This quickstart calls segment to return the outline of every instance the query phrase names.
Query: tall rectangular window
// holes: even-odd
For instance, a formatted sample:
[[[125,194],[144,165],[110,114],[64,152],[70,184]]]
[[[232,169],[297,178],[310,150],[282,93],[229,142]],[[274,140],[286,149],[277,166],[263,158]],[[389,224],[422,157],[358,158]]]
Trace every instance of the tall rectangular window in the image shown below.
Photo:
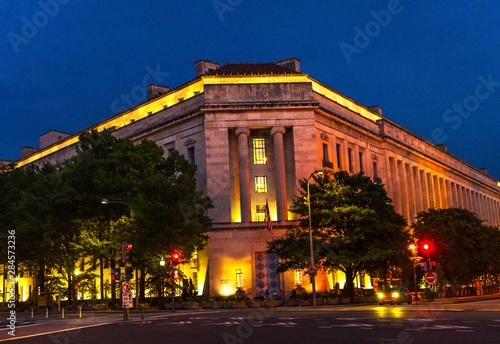
[[[198,276],[197,272],[193,272],[192,274],[192,278],[193,284],[197,293],[198,290]]]
[[[328,144],[324,143],[323,144],[323,161],[327,162],[329,161],[328,150]]]
[[[348,165],[349,165],[348,167],[350,172],[353,172],[352,157],[352,149],[350,148],[348,148]]]
[[[193,165],[195,165],[195,152],[194,147],[189,147],[188,150],[188,161]]]
[[[378,171],[377,162],[373,162],[373,168],[374,178],[378,178]]]
[[[258,193],[267,193],[267,177],[265,176],[256,176],[255,179],[255,192]]]
[[[236,269],[236,287],[239,288],[243,288],[243,272],[242,274],[241,269]]]
[[[360,172],[364,172],[363,159],[363,153],[361,152],[359,152],[359,164]]]
[[[302,270],[295,270],[295,274],[294,275],[295,285],[301,285],[302,283]]]
[[[253,146],[254,164],[258,165],[262,164],[266,164],[266,160],[267,160],[266,156],[265,147],[265,140],[261,138],[254,138],[253,141]]]
[[[257,221],[262,222],[266,221],[266,206],[264,205],[257,205],[256,208]]]
[[[340,144],[336,144],[336,148],[337,162],[337,167],[340,169],[342,169],[341,156],[341,146]]]

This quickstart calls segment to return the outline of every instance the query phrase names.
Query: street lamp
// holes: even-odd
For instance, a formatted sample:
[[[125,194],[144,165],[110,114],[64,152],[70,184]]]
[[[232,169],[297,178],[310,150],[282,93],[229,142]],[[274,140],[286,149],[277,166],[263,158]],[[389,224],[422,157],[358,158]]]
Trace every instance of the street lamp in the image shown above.
[[[111,204],[109,203],[119,204],[123,204],[128,206],[130,210],[131,215],[133,215],[133,210],[132,206],[128,203],[123,201],[111,201],[105,198],[101,199],[101,204],[106,205]],[[139,301],[139,297],[138,293],[139,283],[136,283],[136,308],[138,308]],[[114,284],[113,283],[115,283],[113,279],[112,283],[112,298],[114,298],[115,292]],[[136,281],[138,278],[138,274],[136,269]],[[124,315],[124,319],[128,318],[128,314]],[[124,309],[124,312],[126,312],[126,309]]]
[[[160,263],[161,268],[160,269],[160,287],[159,296],[160,300],[159,301],[159,305],[160,309],[163,309],[164,305],[163,292],[163,268],[165,265],[165,261],[162,257],[159,263]]]
[[[414,258],[415,260],[415,255],[416,245],[411,243],[409,247],[412,252],[412,257],[414,281],[415,291],[415,295],[414,300],[416,301],[420,300],[419,299],[417,291],[416,271],[415,267],[415,263]]]
[[[315,269],[313,250],[312,230],[311,219],[310,193],[309,189],[309,185],[311,177],[315,174],[323,174],[323,170],[319,168],[318,168],[310,175],[307,181],[307,201],[308,205],[309,225],[310,249],[311,268]],[[316,299],[315,274],[314,276],[314,273],[311,277],[313,293],[313,305],[315,308],[317,304]]]
[[[111,201],[107,199],[106,200],[105,198],[101,200],[101,204],[102,204],[106,205],[111,203],[118,204],[123,204],[127,205],[130,209],[132,212],[132,208],[131,205],[126,202],[122,201]]]
[[[74,278],[74,295],[73,304],[75,311],[77,307],[78,294],[78,290],[79,286],[78,281],[78,277],[80,273],[80,272],[77,268],[74,272],[75,277]]]

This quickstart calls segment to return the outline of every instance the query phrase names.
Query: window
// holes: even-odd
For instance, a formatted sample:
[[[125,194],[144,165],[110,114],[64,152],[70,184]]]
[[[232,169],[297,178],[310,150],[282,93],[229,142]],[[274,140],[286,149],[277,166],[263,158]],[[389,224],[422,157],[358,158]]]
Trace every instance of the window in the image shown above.
[[[267,177],[265,176],[256,176],[255,179],[255,192],[258,193],[267,193]]]
[[[323,155],[322,166],[328,168],[333,168],[333,164],[329,159],[328,148],[328,144],[324,143],[323,144]]]
[[[361,152],[359,152],[359,164],[360,172],[364,172],[363,161],[363,153]]]
[[[236,269],[236,287],[239,288],[243,288],[243,272],[242,274],[241,269]]]
[[[188,161],[193,165],[195,165],[195,152],[194,147],[189,147],[188,150]]]
[[[197,272],[192,272],[192,281],[196,291],[198,291],[198,277]]]
[[[378,170],[377,163],[375,162],[373,162],[373,175],[374,173],[373,181],[376,183],[381,184],[382,182],[381,178],[378,175]]]
[[[176,151],[175,148],[169,148],[167,152],[168,152],[168,156],[172,156],[172,154]]]
[[[295,285],[301,285],[302,283],[302,271],[300,270],[296,270],[295,273]]]
[[[350,172],[353,172],[352,159],[352,149],[350,148],[348,148],[348,167]]]
[[[194,251],[192,255],[192,265],[193,267],[197,267],[198,265],[198,255],[197,251]]]
[[[341,146],[340,144],[336,144],[336,148],[337,162],[337,167],[340,169],[342,169],[341,158]]]
[[[253,146],[254,164],[258,165],[262,164],[266,164],[266,160],[267,160],[265,152],[265,140],[261,138],[257,138],[253,139]]]
[[[257,205],[256,208],[257,221],[262,222],[266,221],[266,206],[264,205]]]

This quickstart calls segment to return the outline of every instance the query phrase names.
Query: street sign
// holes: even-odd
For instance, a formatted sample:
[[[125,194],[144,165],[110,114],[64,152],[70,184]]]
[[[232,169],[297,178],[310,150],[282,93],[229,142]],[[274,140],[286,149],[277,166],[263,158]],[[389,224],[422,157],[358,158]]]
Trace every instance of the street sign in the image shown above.
[[[133,300],[132,293],[130,292],[123,292],[122,295],[122,308],[133,308]]]
[[[312,277],[316,276],[317,272],[315,268],[314,267],[310,267],[308,270],[308,273],[310,277]]]
[[[131,283],[127,281],[123,282],[122,283],[122,292],[124,293],[131,292]]]
[[[426,283],[427,283],[431,284],[436,282],[436,278],[435,273],[429,272],[425,274],[425,279]]]

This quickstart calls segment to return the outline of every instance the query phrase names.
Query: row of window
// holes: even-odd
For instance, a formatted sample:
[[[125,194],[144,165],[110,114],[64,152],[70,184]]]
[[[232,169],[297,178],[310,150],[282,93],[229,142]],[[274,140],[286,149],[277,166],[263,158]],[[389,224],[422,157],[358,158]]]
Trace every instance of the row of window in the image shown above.
[[[328,151],[328,144],[324,143],[323,146],[323,167],[333,168],[333,163],[330,161]],[[354,156],[352,148],[348,148],[347,153],[347,163],[348,161],[347,171],[355,173],[353,163]],[[340,171],[343,169],[342,162],[342,148],[341,144],[336,143],[336,154],[337,167]],[[358,155],[359,163],[359,172],[365,172],[364,153],[360,151]],[[378,169],[377,162],[373,161],[373,167],[374,179],[379,180],[378,173]]]

